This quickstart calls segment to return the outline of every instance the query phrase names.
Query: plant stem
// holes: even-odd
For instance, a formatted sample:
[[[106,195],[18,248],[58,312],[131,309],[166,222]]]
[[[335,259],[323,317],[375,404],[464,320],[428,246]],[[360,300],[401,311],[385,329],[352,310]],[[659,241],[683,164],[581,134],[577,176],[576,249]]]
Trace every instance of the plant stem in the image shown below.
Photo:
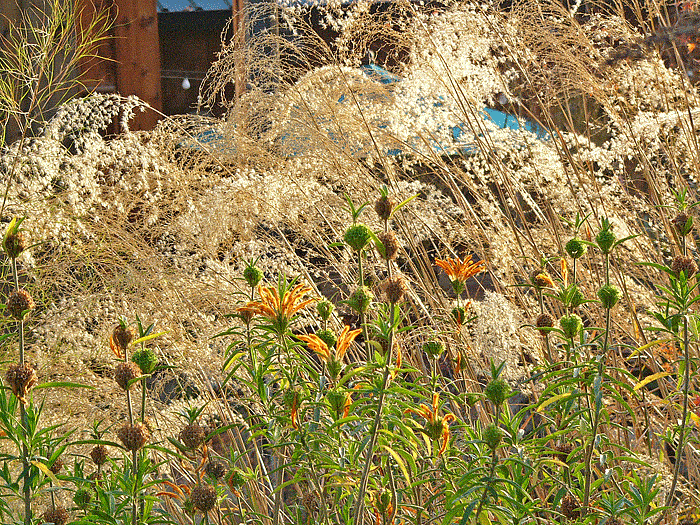
[[[492,483],[498,461],[497,448],[499,447],[494,447],[492,451],[491,458],[491,463],[490,470],[482,496],[480,500],[479,505],[475,514],[476,522],[479,523],[479,517],[485,503],[488,491]],[[500,405],[496,410],[495,420],[497,425],[500,418]]]
[[[354,525],[363,525],[364,521],[364,497],[368,482],[369,474],[381,420],[381,416],[390,372],[390,366],[393,354],[393,341],[394,337],[393,327],[395,320],[394,316],[395,314],[394,304],[390,304],[390,326],[392,327],[389,334],[389,349],[387,354],[382,382],[371,432],[370,440],[368,444],[366,457],[354,510]]]
[[[671,486],[665,504],[668,509],[673,501],[680,472],[681,459],[685,450],[686,431],[688,415],[690,376],[689,340],[688,317],[684,314],[683,321],[684,337],[683,341],[684,365],[683,402],[683,407],[681,425],[679,430],[680,438],[676,450],[673,476]],[[659,525],[666,514],[666,510],[659,515],[654,525]]]
[[[369,363],[372,358],[372,353],[371,346],[368,341],[367,330],[365,319],[365,314],[362,310],[360,313],[360,322],[362,330],[362,335],[363,335],[366,353],[366,362]],[[364,277],[363,266],[362,249],[358,253],[358,263],[359,285],[360,287],[364,287]]]

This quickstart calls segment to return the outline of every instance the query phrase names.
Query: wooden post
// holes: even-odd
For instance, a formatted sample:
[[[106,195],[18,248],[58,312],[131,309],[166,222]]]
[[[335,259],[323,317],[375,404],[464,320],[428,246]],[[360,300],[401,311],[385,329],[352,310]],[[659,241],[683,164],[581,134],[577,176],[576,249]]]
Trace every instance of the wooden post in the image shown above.
[[[245,0],[233,0],[232,3],[234,51],[235,53],[234,59],[235,79],[235,93],[237,98],[241,96],[246,90],[247,78],[247,70],[245,44],[246,40],[247,23],[245,9]]]
[[[113,0],[116,7],[115,37],[116,89],[122,96],[136,95],[160,113],[162,108],[160,52],[156,0]],[[160,116],[155,110],[142,113],[137,112],[130,123],[130,130],[148,130],[154,127]]]

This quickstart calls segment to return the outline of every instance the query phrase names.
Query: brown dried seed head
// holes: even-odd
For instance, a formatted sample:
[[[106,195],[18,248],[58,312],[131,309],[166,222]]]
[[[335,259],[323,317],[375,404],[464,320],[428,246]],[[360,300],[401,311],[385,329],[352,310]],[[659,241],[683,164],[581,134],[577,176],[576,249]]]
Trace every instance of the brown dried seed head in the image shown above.
[[[114,377],[119,386],[124,390],[128,390],[128,385],[130,381],[141,376],[141,371],[139,366],[133,362],[121,362],[116,366],[114,373]]]
[[[381,196],[375,203],[375,210],[381,220],[385,221],[388,220],[393,210],[397,203],[391,197],[387,196]]]
[[[389,303],[394,304],[401,302],[404,298],[404,296],[408,290],[405,279],[401,276],[396,276],[388,279],[385,285],[385,293]]]
[[[64,463],[61,457],[58,457],[54,462],[49,468],[50,471],[54,474],[58,474],[62,469],[64,465]]]
[[[197,449],[204,441],[206,437],[206,430],[198,424],[192,423],[184,427],[180,433],[179,436],[180,441],[189,449]]]
[[[216,506],[217,496],[215,488],[208,484],[198,484],[192,489],[191,496],[191,501],[195,508],[205,513],[210,511]]]
[[[671,270],[679,276],[681,272],[685,272],[686,277],[689,278],[693,276],[697,271],[698,267],[694,260],[690,257],[679,255],[673,258],[671,266]]]
[[[228,473],[228,466],[221,461],[209,461],[206,465],[205,470],[207,475],[214,479],[219,480]]]
[[[18,320],[23,320],[25,312],[31,311],[35,308],[35,304],[30,294],[26,290],[20,289],[12,292],[7,299],[6,308],[7,312],[13,317]]]
[[[55,525],[66,525],[69,520],[69,512],[63,507],[59,506],[47,510],[43,513],[42,517],[43,523],[47,524],[51,523]]]
[[[384,258],[387,260],[394,260],[397,255],[399,247],[398,239],[393,231],[388,231],[386,232],[382,232],[377,235],[379,241],[383,244],[384,248]]]
[[[111,335],[110,342],[113,347],[113,349],[123,355],[135,335],[135,331],[133,327],[124,327],[120,324],[115,327]]]
[[[574,520],[579,518],[581,513],[581,505],[577,498],[571,494],[567,494],[563,499],[561,503],[561,512],[566,518]]]
[[[673,225],[676,229],[682,236],[686,235],[692,231],[692,222],[690,223],[690,227],[687,227],[688,221],[690,217],[686,212],[679,212],[671,221]]]
[[[553,281],[551,277],[545,270],[540,269],[532,272],[530,277],[533,284],[538,288],[554,288],[555,286]]]
[[[559,443],[553,446],[553,451],[552,456],[562,461],[563,462],[567,462],[567,458],[574,448],[573,444],[568,442],[562,442],[564,443]]]
[[[550,315],[546,313],[541,313],[536,320],[536,329],[550,328],[554,326],[554,318]],[[544,330],[540,330],[541,335],[546,337],[548,331]]]
[[[15,396],[24,404],[26,404],[26,397],[32,387],[38,383],[38,378],[35,370],[33,366],[25,363],[26,364],[13,364],[9,366],[5,377]]]
[[[146,427],[141,422],[134,425],[126,424],[118,430],[117,435],[119,439],[127,450],[132,451],[140,450],[149,438],[149,433]]]
[[[90,453],[90,457],[95,464],[99,466],[105,464],[108,458],[108,450],[106,446],[101,444],[98,444],[93,447]]]
[[[28,246],[28,240],[25,232],[17,231],[17,232],[9,234],[4,238],[3,247],[8,257],[13,259],[18,257]]]

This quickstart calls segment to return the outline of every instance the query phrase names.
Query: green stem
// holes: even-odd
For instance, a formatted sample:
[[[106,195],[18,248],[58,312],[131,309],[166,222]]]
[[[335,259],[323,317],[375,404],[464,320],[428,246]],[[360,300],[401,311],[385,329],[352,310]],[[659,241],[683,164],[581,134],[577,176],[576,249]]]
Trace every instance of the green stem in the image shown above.
[[[479,518],[487,497],[489,488],[491,487],[495,473],[495,470],[498,462],[497,447],[492,449],[491,459],[491,463],[489,475],[487,479],[486,484],[475,515],[476,520],[475,521],[479,524]],[[499,405],[496,410],[495,420],[497,425],[500,418],[500,411],[501,407]]]
[[[367,453],[354,510],[354,525],[363,525],[364,521],[364,498],[368,482],[369,474],[380,425],[383,406],[390,373],[390,367],[393,354],[393,341],[394,337],[393,326],[395,321],[394,316],[395,312],[394,308],[395,304],[390,304],[390,326],[392,327],[389,334],[389,349],[387,353],[383,378],[376,409],[376,412],[367,449]]]
[[[365,320],[365,313],[360,311],[360,322],[362,330],[362,335],[363,335],[366,353],[366,362],[369,363],[372,359],[372,348],[369,342],[367,331],[367,328]],[[362,249],[358,253],[358,263],[359,285],[360,287],[364,287],[364,277],[363,268]]]
[[[683,396],[683,407],[681,425],[679,430],[680,438],[676,450],[673,476],[671,486],[666,500],[665,505],[668,510],[673,501],[680,472],[681,460],[685,450],[686,432],[688,413],[689,399],[690,371],[691,365],[689,355],[689,341],[688,318],[685,314],[683,318],[684,338],[683,342],[684,348],[684,373]],[[654,525],[659,525],[666,514],[666,510],[660,514]]]
[[[139,493],[138,472],[138,450],[132,450],[132,471],[134,478],[134,482],[132,500],[132,525],[138,525],[138,497]]]
[[[25,473],[24,477],[23,490],[24,509],[25,516],[24,521],[25,525],[31,525],[32,519],[31,496],[31,481],[29,457],[27,442],[29,435],[29,429],[28,418],[24,403],[20,401],[20,413],[22,424],[22,430],[24,437],[22,444],[22,461],[23,469]],[[24,320],[20,319],[18,323],[19,347],[19,364],[24,366],[25,360]],[[19,289],[17,263],[16,258],[11,258],[14,288],[17,292]]]

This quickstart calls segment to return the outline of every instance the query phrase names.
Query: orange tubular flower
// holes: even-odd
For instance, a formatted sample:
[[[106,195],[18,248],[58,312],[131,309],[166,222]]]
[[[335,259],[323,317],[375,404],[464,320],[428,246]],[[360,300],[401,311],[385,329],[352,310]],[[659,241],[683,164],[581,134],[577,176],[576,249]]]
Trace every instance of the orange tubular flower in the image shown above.
[[[324,341],[314,334],[306,335],[298,335],[297,338],[308,344],[309,348],[315,352],[324,362],[329,363],[332,361],[341,362],[350,345],[361,331],[360,329],[350,331],[350,327],[345,324],[337,340],[335,352],[330,349]]]
[[[462,260],[458,258],[454,259],[448,257],[444,260],[436,259],[435,264],[443,269],[449,277],[451,281],[462,283],[462,284],[475,275],[483,271],[485,266],[485,261],[472,262],[472,257],[471,255]]]
[[[326,343],[313,333],[308,335],[297,335],[296,337],[306,343],[312,351],[314,351],[324,362],[329,363],[332,357],[331,352]]]
[[[449,423],[455,421],[456,417],[451,413],[439,418],[438,414],[439,408],[439,393],[433,393],[432,408],[424,404],[420,404],[420,410],[408,409],[407,413],[412,412],[426,419],[426,425],[420,430],[429,437],[433,441],[440,439],[443,441],[437,455],[442,455],[446,449],[450,436]]]
[[[336,345],[336,360],[342,360],[349,346],[354,340],[357,336],[362,330],[361,328],[351,331],[349,326],[345,325],[342,330],[338,338]]]
[[[317,300],[312,298],[304,300],[302,299],[304,295],[311,291],[310,287],[300,283],[288,290],[285,286],[280,286],[280,288],[259,286],[258,291],[260,297],[260,301],[252,301],[237,309],[239,313],[259,315],[266,318],[270,321],[275,332],[281,335],[286,332],[294,316],[302,309]]]

